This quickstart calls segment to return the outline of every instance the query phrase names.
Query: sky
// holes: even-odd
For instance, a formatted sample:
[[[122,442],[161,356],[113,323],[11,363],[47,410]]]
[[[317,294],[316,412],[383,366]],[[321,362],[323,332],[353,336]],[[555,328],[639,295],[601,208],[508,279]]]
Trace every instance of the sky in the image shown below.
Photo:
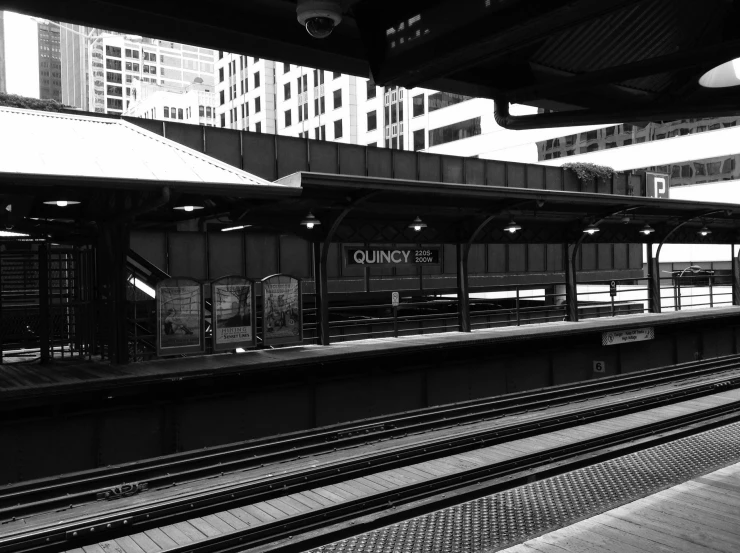
[[[39,99],[37,23],[28,16],[18,14],[11,12],[5,12],[5,44],[7,88],[9,93],[22,95]]]

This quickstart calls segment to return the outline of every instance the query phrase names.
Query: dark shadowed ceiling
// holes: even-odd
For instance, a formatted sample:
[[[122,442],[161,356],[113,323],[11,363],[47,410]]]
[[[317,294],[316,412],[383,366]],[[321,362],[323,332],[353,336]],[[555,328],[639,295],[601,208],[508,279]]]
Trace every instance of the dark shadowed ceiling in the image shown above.
[[[296,21],[295,0],[211,0],[206,3],[174,2],[159,0],[0,0],[0,8],[43,17],[369,77],[382,86],[424,87],[496,99],[498,121],[511,129],[597,122],[664,120],[740,113],[739,87],[705,89],[698,84],[699,77],[713,66],[740,56],[740,2],[717,0],[342,0],[343,21],[327,39],[312,39]],[[524,103],[559,112],[519,118],[508,115],[509,102]]]

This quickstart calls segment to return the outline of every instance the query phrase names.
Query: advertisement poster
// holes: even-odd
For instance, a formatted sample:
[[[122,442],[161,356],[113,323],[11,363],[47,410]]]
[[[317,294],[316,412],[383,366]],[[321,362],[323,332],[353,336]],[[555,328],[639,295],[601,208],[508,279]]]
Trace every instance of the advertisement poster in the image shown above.
[[[211,288],[211,294],[213,314],[213,327],[214,351],[232,350],[238,348],[254,347],[255,343],[254,289],[252,281],[239,277],[224,277],[212,283]]]
[[[204,352],[203,330],[203,304],[202,287],[200,283],[194,280],[185,278],[173,278],[160,281],[157,285],[156,291],[157,305],[157,349],[158,355],[166,355]]]
[[[263,279],[263,340],[265,345],[274,344],[301,343],[303,338],[302,333],[302,323],[300,281],[288,275],[274,275]]]

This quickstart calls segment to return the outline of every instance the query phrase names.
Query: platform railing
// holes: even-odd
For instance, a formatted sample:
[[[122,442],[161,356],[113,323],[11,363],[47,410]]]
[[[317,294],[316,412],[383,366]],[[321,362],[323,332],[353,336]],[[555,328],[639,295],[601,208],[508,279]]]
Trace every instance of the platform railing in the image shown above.
[[[726,276],[716,276],[712,274],[699,274],[687,273],[679,276],[660,277],[661,295],[661,310],[666,311],[679,311],[689,309],[706,309],[718,307],[725,307],[733,304],[732,286],[730,282],[725,282]]]
[[[650,312],[649,295],[647,280],[623,279],[611,279],[592,281],[578,284],[577,292],[579,319],[620,316],[638,313],[646,313]]]

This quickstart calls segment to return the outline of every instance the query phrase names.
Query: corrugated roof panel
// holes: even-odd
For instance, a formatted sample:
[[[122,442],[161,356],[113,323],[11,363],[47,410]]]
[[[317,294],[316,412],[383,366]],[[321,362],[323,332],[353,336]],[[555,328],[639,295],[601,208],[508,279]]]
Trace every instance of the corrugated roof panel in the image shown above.
[[[686,39],[677,17],[675,4],[670,0],[656,0],[652,2],[642,2],[558,34],[546,40],[532,57],[531,62],[575,74],[594,71],[671,53]],[[650,91],[657,91],[668,85],[668,80],[648,78],[629,81],[629,86]]]
[[[181,145],[122,120],[97,118],[93,116],[65,114],[1,107],[0,115],[0,173],[16,173],[95,177],[118,179],[133,179],[223,184],[268,185],[272,183]]]

